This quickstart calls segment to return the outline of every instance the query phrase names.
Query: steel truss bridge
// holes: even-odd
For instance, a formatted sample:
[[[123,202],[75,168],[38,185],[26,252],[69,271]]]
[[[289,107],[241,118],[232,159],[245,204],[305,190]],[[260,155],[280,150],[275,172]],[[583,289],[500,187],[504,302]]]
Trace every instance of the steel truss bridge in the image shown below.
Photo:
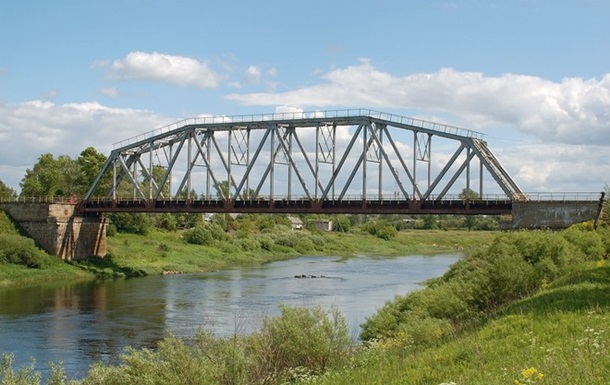
[[[204,117],[187,119],[142,135],[117,143],[94,183],[80,204],[80,210],[85,213],[122,211],[149,212],[266,213],[355,213],[446,214],[511,214],[512,203],[528,199],[495,157],[480,133],[451,126],[369,110],[337,110],[327,111],[220,117]]]

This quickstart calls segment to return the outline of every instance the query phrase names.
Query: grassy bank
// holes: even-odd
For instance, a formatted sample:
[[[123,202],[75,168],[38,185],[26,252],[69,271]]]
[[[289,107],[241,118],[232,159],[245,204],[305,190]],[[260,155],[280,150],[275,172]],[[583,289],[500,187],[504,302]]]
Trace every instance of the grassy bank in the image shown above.
[[[189,273],[216,270],[238,265],[261,263],[304,255],[331,255],[348,256],[359,255],[384,256],[438,253],[470,250],[490,243],[494,236],[493,232],[418,230],[399,232],[393,240],[382,240],[365,232],[357,231],[350,233],[323,233],[304,230],[297,231],[285,230],[272,233],[251,234],[248,238],[232,238],[206,245],[196,245],[185,242],[180,232],[169,232],[153,231],[150,235],[120,234],[108,238],[108,248],[112,261],[119,266],[142,270],[148,274],[160,274],[165,271]]]
[[[553,385],[576,384],[610,384],[610,364],[608,357],[610,350],[610,267],[592,262],[581,266],[573,272],[532,295],[512,304],[498,315],[489,319],[476,329],[450,338],[445,342],[437,345],[414,349],[407,340],[394,339],[373,344],[357,356],[357,363],[347,368],[329,372],[309,383],[334,385],[349,384],[490,384],[542,384]]]
[[[349,340],[345,318],[334,309],[283,307],[280,316],[266,318],[258,331],[251,334],[216,337],[201,331],[187,341],[168,336],[154,349],[126,350],[119,365],[94,364],[86,378],[79,381],[68,381],[61,367],[55,365],[48,383],[57,385],[138,384],[259,384],[264,385],[313,384],[327,385],[368,384],[496,385],[505,384],[599,384],[610,384],[610,363],[607,358],[610,351],[610,274],[608,228],[597,232],[584,226],[560,232],[519,232],[498,235],[490,245],[459,261],[443,276],[430,281],[426,288],[391,300],[364,324],[363,343],[355,344]],[[9,356],[5,356],[0,375],[8,384],[30,384],[37,374],[27,367],[15,372]],[[396,243],[407,241],[398,237]]]
[[[34,245],[33,241],[20,234],[17,228],[4,213],[0,210],[0,286],[27,284],[53,280],[60,281],[76,279],[119,278],[169,273],[190,273],[212,271],[241,265],[258,264],[305,255],[331,255],[346,256],[361,255],[384,256],[437,253],[470,250],[490,244],[495,233],[486,231],[469,231],[415,230],[396,232],[386,239],[373,235],[362,226],[352,228],[347,232],[323,232],[315,229],[291,230],[280,217],[264,216],[245,217],[232,223],[227,230],[202,239],[202,244],[190,243],[184,238],[198,229],[202,230],[219,226],[203,224],[189,230],[168,231],[152,228],[145,235],[117,232],[107,238],[108,256],[102,260],[96,258],[68,263],[63,262],[43,252]]]

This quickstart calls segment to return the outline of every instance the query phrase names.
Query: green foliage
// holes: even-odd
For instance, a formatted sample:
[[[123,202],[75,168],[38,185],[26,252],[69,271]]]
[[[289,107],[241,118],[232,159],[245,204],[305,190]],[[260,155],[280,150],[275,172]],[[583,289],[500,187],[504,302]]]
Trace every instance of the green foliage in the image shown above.
[[[339,215],[334,218],[333,223],[333,230],[339,232],[349,232],[352,226],[351,222],[347,216],[343,215]]]
[[[605,254],[606,248],[602,239],[599,235],[600,233],[593,231],[592,227],[576,225],[566,230],[562,233],[563,237],[576,247],[576,248],[580,253],[580,257],[585,260],[597,260],[602,258]]]
[[[431,282],[427,289],[404,296],[400,296],[384,305],[373,317],[368,318],[363,327],[361,338],[367,340],[390,337],[400,332],[407,333],[415,343],[429,343],[447,335],[472,321],[477,319],[476,315],[489,313],[534,292],[565,274],[575,265],[593,259],[599,259],[604,251],[601,235],[588,228],[576,226],[559,233],[541,231],[508,233],[498,236],[488,249],[470,255],[454,264],[444,276]],[[443,326],[439,335],[427,339],[414,331],[419,324],[425,324],[430,320]]]
[[[142,213],[112,213],[107,216],[115,227],[117,231],[142,235],[146,235],[150,232],[152,225],[151,217],[149,215]]]
[[[258,370],[269,374],[278,375],[284,372],[289,368],[303,367],[315,373],[320,373],[331,367],[339,367],[347,361],[352,345],[349,335],[346,321],[336,308],[325,312],[321,307],[309,308],[297,308],[285,306],[281,306],[281,316],[265,319],[261,332],[252,336],[252,343]]]
[[[62,154],[56,158],[50,153],[41,154],[37,162],[31,169],[27,169],[25,174],[20,183],[21,189],[21,195],[28,197],[33,196],[41,196],[45,197],[62,196],[66,197],[74,195],[81,196],[85,194],[93,183],[107,158],[92,147],[85,148],[76,160]],[[100,182],[100,186],[97,192],[101,194],[105,193],[111,185],[110,173]]]
[[[1,385],[39,385],[43,374],[34,370],[35,361],[31,362],[30,366],[20,368],[16,373],[13,369],[14,356],[10,354],[2,353],[2,361],[0,364],[0,380],[2,380]]]
[[[2,181],[0,179],[0,202],[5,201],[10,201],[14,200],[17,196],[17,195],[16,191],[7,185]]]
[[[372,235],[385,240],[390,240],[396,237],[398,232],[394,226],[377,221],[372,221],[367,223],[363,227],[363,229]]]
[[[175,231],[178,226],[178,219],[175,214],[167,213],[156,215],[155,220],[155,224],[154,224],[156,228],[161,229],[168,231]]]
[[[0,209],[0,234],[11,234],[18,235],[19,233],[16,226],[13,222],[4,211]]]
[[[349,337],[345,318],[335,309],[326,312],[320,308],[295,308],[282,306],[280,316],[265,318],[262,329],[248,336],[234,334],[227,337],[217,337],[200,330],[190,343],[170,336],[158,343],[156,349],[129,349],[121,357],[122,365],[114,367],[97,364],[90,369],[88,376],[78,383],[82,385],[189,384],[208,384],[235,385],[284,383],[294,378],[296,373],[318,374],[344,366],[351,357],[353,344]],[[36,372],[29,371],[28,379]],[[12,368],[9,361],[5,367]],[[60,379],[60,374],[54,377]]]
[[[227,235],[225,233],[223,229],[219,224],[215,223],[206,223],[198,225],[191,229],[185,231],[183,236],[187,243],[199,245],[210,245],[218,241],[222,241],[227,239]]]
[[[7,234],[0,234],[0,263],[9,263],[23,265],[32,268],[40,268],[45,266],[49,256],[45,253],[36,247],[33,240],[19,235]]]
[[[82,151],[76,161],[79,168],[79,172],[76,180],[78,187],[77,193],[81,196],[87,193],[88,188],[91,186],[97,177],[107,159],[105,155],[100,153],[94,147],[89,147]],[[110,188],[112,184],[112,173],[107,173],[99,183],[98,188],[94,193],[101,195],[105,194]]]

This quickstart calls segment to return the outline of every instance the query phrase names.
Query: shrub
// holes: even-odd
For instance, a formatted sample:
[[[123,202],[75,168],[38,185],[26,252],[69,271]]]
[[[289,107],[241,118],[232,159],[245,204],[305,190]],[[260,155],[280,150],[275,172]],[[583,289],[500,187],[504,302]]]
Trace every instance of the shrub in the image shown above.
[[[347,217],[343,215],[339,215],[334,219],[333,226],[333,230],[339,232],[349,232],[352,226],[351,222],[348,217]]]
[[[46,265],[49,257],[44,252],[37,248],[33,240],[22,236],[16,235],[0,234],[0,263],[20,264],[32,268],[40,268]]]
[[[168,213],[164,213],[156,217],[156,221],[155,226],[160,229],[165,230],[172,232],[176,230],[178,226],[178,222],[177,217],[173,214]]]
[[[396,228],[391,225],[378,222],[369,222],[362,228],[370,234],[382,239],[386,240],[390,240],[394,238],[397,234]]]
[[[109,216],[111,223],[113,223],[118,232],[134,233],[135,234],[146,235],[149,233],[152,226],[150,216],[143,213],[112,213],[107,216]]]
[[[560,233],[544,231],[519,232],[506,234],[496,237],[488,249],[466,257],[453,265],[441,278],[433,280],[426,289],[403,296],[399,296],[387,303],[363,324],[362,339],[366,340],[391,337],[400,332],[407,333],[414,342],[424,344],[437,340],[451,331],[448,326],[458,326],[481,313],[486,313],[510,303],[538,289],[545,283],[556,279],[566,272],[571,263],[577,263],[585,259],[599,258],[604,251],[604,245],[599,234],[587,229],[571,228]],[[437,328],[439,336],[425,336],[426,327],[430,327],[430,334]],[[577,258],[573,257],[573,253],[582,254]]]
[[[585,227],[576,225],[562,232],[562,236],[580,251],[582,260],[596,260],[602,258],[605,254],[606,249],[604,244],[601,239],[600,234]]]
[[[268,236],[262,236],[258,238],[258,242],[259,242],[261,248],[268,251],[272,251],[274,244],[274,242],[272,238]]]
[[[219,225],[215,223],[208,224],[202,224],[198,225],[191,229],[185,231],[183,236],[187,243],[195,244],[200,245],[210,245],[217,241],[222,241],[227,239],[228,237]]]
[[[261,331],[252,336],[252,344],[257,367],[266,373],[277,376],[285,372],[289,368],[305,367],[313,373],[320,373],[330,368],[342,366],[348,359],[352,344],[348,331],[347,322],[336,308],[325,312],[321,307],[307,308],[300,308],[281,306],[281,316],[265,319]]]

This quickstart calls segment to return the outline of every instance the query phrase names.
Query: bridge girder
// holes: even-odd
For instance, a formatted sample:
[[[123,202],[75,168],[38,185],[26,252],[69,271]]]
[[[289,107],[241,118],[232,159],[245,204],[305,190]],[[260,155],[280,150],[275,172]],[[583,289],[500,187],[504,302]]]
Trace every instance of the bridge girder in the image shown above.
[[[117,144],[83,200],[88,201],[99,195],[108,200],[127,199],[153,202],[170,199],[203,200],[220,199],[229,207],[241,206],[237,202],[258,198],[269,201],[302,199],[317,202],[359,199],[364,202],[390,200],[410,202],[442,201],[462,191],[474,190],[482,199],[489,185],[508,201],[522,200],[526,197],[487,146],[480,133],[450,126],[368,110],[345,110],[308,113],[190,119]],[[433,142],[442,149],[439,153],[433,152]],[[473,181],[478,181],[478,191],[470,187]],[[478,177],[472,178],[472,170],[478,171]]]

